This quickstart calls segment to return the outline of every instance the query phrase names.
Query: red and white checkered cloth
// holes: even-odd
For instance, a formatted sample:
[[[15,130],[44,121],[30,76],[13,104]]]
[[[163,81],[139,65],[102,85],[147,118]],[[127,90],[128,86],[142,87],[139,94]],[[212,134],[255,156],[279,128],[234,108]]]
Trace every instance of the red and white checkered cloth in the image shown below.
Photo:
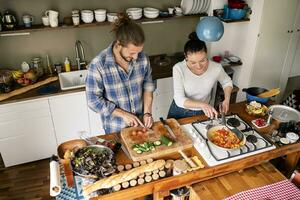
[[[253,189],[241,192],[238,193],[225,199],[226,200],[300,200],[300,190],[293,184],[287,180],[283,180],[283,181]]]

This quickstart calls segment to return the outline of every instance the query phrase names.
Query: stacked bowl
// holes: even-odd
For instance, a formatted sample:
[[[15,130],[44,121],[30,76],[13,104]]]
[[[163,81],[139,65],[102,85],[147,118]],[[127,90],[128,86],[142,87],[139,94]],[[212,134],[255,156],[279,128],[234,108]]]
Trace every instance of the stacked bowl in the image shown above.
[[[81,18],[84,23],[92,23],[94,19],[94,15],[92,10],[82,10],[81,13]]]
[[[138,19],[142,18],[142,14],[143,10],[142,8],[128,8],[126,11],[126,12],[130,18],[134,20],[138,20]]]
[[[118,19],[117,13],[111,12],[112,13],[107,13],[107,19],[108,21],[113,23],[114,22]]]
[[[147,7],[146,6],[143,10],[144,12],[144,16],[147,18],[152,18],[150,19],[154,18],[157,18],[159,15],[159,10],[155,8]]]
[[[95,16],[95,18],[97,22],[101,22],[105,21],[106,17],[106,10],[104,9],[96,9],[98,10],[94,10]]]

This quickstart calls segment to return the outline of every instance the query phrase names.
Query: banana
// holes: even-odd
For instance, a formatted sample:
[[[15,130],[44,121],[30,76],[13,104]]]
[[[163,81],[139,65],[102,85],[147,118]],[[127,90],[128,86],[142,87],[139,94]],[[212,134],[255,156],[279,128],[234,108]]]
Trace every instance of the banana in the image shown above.
[[[14,79],[17,79],[23,77],[23,73],[24,74],[22,71],[18,70],[14,70],[13,72],[12,70],[12,75]]]

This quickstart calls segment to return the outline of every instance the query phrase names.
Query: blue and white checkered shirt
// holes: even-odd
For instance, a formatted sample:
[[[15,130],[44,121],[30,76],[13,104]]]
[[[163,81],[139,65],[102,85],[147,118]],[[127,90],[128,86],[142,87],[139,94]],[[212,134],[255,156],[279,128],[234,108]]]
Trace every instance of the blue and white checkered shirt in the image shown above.
[[[127,126],[125,122],[121,117],[113,116],[112,113],[116,107],[132,113],[138,116],[143,114],[143,92],[148,91],[153,92],[155,89],[155,85],[152,79],[150,63],[148,57],[143,52],[139,53],[137,59],[129,63],[128,74],[115,62],[113,54],[113,43],[108,48],[102,51],[93,59],[89,65],[86,83],[86,91],[88,106],[94,111],[100,114],[105,132],[106,133],[118,132]]]

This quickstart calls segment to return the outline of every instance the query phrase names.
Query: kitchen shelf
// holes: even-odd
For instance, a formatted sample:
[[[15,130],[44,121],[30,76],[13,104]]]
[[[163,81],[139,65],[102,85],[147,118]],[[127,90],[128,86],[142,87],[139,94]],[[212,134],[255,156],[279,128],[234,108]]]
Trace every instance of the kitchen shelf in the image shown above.
[[[250,21],[250,19],[248,18],[238,20],[228,19],[219,18],[220,20],[226,23],[230,23],[245,22]]]
[[[56,30],[71,29],[86,28],[100,26],[107,26],[113,24],[110,22],[107,21],[103,22],[83,23],[77,26],[61,24],[60,26],[52,28],[53,27],[46,27],[42,24],[34,25],[30,28],[19,27],[15,30],[8,31],[4,31],[0,32],[0,36],[7,36],[24,35],[28,35],[32,32],[45,31],[51,31]],[[169,20],[186,19],[195,19],[200,17],[207,16],[206,12],[201,14],[193,15],[174,16],[166,17],[160,17],[153,19],[143,18],[139,20],[134,20],[138,23],[143,24],[162,23],[165,21]]]

